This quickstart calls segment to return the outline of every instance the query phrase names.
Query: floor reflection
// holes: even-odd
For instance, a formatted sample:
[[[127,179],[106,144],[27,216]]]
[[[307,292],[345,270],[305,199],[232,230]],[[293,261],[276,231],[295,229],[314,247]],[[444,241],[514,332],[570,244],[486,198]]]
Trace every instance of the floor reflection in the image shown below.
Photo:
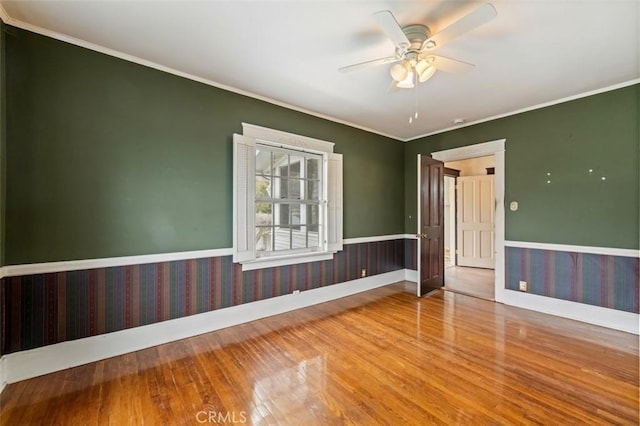
[[[265,417],[265,407],[270,406],[272,401],[279,401],[286,400],[286,404],[277,404],[279,413],[288,418],[295,418],[296,414],[307,411],[315,402],[312,396],[325,391],[325,379],[327,375],[325,365],[325,356],[319,355],[314,358],[300,361],[296,366],[284,369],[255,382],[253,386],[253,402],[254,408],[251,414],[252,422],[259,422]]]

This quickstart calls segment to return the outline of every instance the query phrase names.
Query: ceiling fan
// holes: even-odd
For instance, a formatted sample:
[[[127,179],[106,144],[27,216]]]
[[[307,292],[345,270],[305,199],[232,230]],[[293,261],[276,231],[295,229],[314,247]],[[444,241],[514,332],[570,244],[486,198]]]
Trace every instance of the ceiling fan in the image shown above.
[[[340,72],[348,72],[385,64],[394,64],[390,69],[390,73],[393,80],[393,88],[411,88],[431,78],[437,70],[452,73],[460,73],[472,69],[474,65],[457,60],[432,54],[433,50],[443,46],[451,40],[488,22],[496,17],[497,13],[493,5],[488,3],[479,7],[434,35],[426,25],[414,24],[401,27],[391,12],[386,10],[375,13],[374,17],[387,36],[395,45],[395,55],[338,68]]]

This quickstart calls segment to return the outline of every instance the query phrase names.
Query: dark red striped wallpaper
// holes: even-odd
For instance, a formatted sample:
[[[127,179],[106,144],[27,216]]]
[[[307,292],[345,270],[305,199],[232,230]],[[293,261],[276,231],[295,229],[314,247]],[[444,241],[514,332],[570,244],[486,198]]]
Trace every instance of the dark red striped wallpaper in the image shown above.
[[[528,292],[539,295],[634,313],[640,313],[640,259],[632,257],[557,251],[511,247],[506,247],[506,288],[518,291],[520,280],[528,282]]]
[[[370,276],[415,266],[415,242],[400,239],[388,241],[344,245],[344,250],[336,254],[332,260],[243,272],[240,265],[233,263],[230,256],[159,263],[11,277],[0,280],[0,320],[2,328],[1,354],[9,353],[163,321],[291,293],[295,290],[306,290],[350,281],[359,278],[363,268]]]

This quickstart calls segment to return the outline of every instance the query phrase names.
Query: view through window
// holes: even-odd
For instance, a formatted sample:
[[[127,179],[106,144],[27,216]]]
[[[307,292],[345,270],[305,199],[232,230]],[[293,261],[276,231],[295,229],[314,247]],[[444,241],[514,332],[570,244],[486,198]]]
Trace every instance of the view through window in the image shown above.
[[[283,255],[287,250],[293,253],[319,250],[322,244],[320,237],[323,224],[323,208],[322,197],[323,177],[322,156],[315,154],[265,145],[256,144],[255,202],[255,247],[257,256],[264,256],[275,251]]]

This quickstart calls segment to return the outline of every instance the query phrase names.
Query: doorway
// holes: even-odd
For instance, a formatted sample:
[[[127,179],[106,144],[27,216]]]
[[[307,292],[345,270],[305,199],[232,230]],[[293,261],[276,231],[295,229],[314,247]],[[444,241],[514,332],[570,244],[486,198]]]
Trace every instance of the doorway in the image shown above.
[[[492,141],[443,151],[433,152],[430,156],[435,160],[445,163],[485,156],[494,156],[494,182],[493,197],[495,209],[493,211],[494,219],[493,250],[494,262],[493,285],[493,301],[503,302],[504,298],[505,268],[504,247],[505,225],[504,214],[505,160],[505,139]],[[421,244],[418,244],[418,275],[422,277],[421,262],[423,256],[420,248]],[[465,279],[475,280],[486,279],[491,281],[491,277],[482,278],[478,273],[473,276],[469,274]],[[443,235],[442,254],[442,264],[443,270],[445,261],[444,250],[444,237]],[[420,212],[420,195],[423,189],[419,184],[418,193],[418,208]],[[443,172],[442,183],[442,191],[444,195],[445,178]],[[457,278],[460,282],[463,278],[458,274]],[[418,229],[418,237],[420,237],[420,223]],[[479,269],[469,272],[478,272],[483,273]],[[461,250],[457,243],[455,250]],[[443,283],[447,285],[447,275]],[[420,183],[420,167],[418,177]],[[444,208],[444,196],[442,205]],[[418,159],[420,165],[420,155]],[[445,217],[444,210],[442,216]],[[447,227],[443,226],[443,231]],[[487,270],[484,275],[488,275]],[[456,255],[455,251],[451,254]]]
[[[495,228],[495,182],[495,155],[445,162],[445,215],[444,219],[445,233],[445,289],[494,301],[494,292],[495,246],[494,242]]]

